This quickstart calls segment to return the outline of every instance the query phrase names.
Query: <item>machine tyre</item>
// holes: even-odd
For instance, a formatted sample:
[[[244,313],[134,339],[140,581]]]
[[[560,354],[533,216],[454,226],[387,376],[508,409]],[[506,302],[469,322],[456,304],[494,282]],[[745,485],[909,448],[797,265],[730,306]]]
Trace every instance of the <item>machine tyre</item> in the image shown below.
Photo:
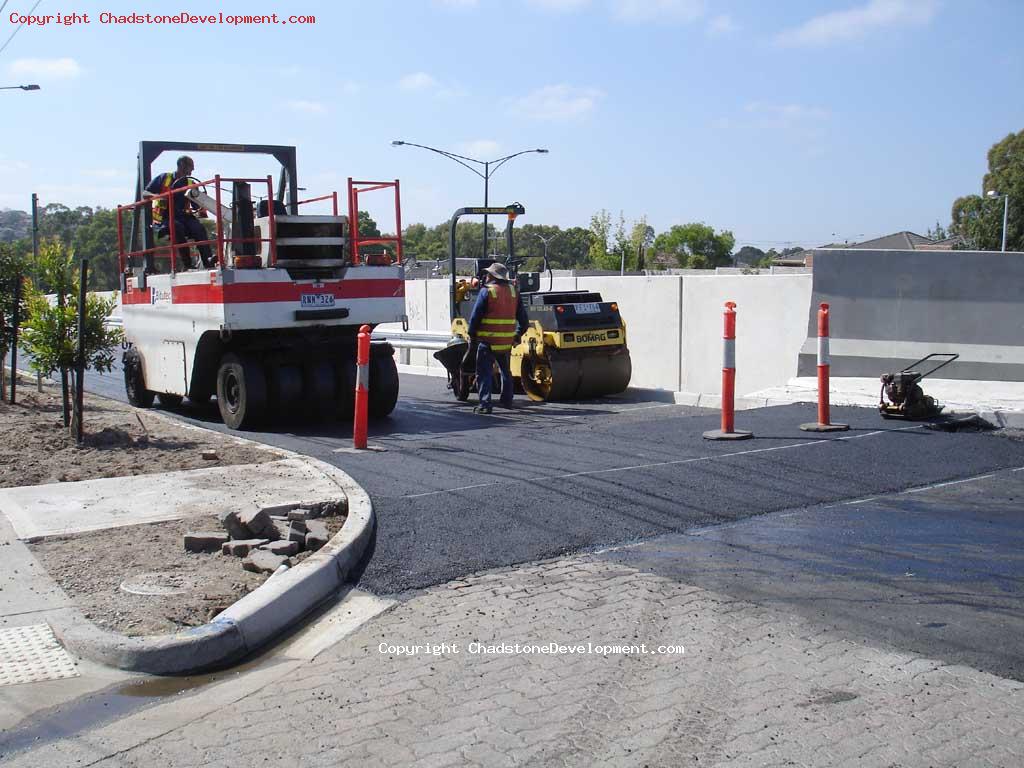
[[[267,395],[263,366],[257,361],[247,356],[228,353],[222,357],[217,376],[217,390],[218,406],[225,424],[232,429],[249,429],[257,423],[262,416],[266,407]]]
[[[354,398],[356,375],[356,365],[353,357],[343,358],[335,364],[334,369],[336,380],[335,414],[342,420],[352,420],[354,416]]]
[[[470,395],[472,388],[470,380],[470,375],[458,370],[457,372],[451,375],[451,386],[453,393],[458,401],[462,402],[467,401]]]
[[[141,357],[136,350],[128,350],[123,357],[123,368],[127,400],[133,407],[148,408],[153,405],[155,393],[145,388],[145,383]]]
[[[295,411],[300,408],[303,402],[303,379],[301,369],[294,365],[283,364],[270,367],[268,371],[269,387],[267,394],[267,409],[271,413]]]
[[[317,417],[330,418],[334,414],[336,399],[336,387],[335,372],[332,365],[328,361],[308,362],[304,367],[304,377],[306,386],[305,397],[310,412]]]
[[[369,367],[369,391],[368,412],[370,418],[382,418],[390,414],[396,405],[399,393],[399,377],[396,364],[392,355],[377,355],[371,357]]]
[[[182,403],[183,399],[182,395],[178,395],[166,393],[157,393],[156,396],[161,406],[169,408],[178,408]]]

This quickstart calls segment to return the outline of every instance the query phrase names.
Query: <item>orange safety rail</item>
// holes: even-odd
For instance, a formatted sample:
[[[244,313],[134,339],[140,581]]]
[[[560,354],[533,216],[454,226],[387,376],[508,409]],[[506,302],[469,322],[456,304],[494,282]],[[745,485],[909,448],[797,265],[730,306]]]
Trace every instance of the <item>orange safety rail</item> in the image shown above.
[[[123,274],[130,259],[134,257],[143,257],[150,253],[165,257],[169,254],[172,274],[177,271],[177,252],[179,248],[203,245],[215,246],[218,267],[224,268],[225,240],[223,229],[223,222],[220,216],[222,182],[243,182],[253,184],[266,183],[268,191],[267,200],[273,200],[273,184],[271,176],[263,178],[228,178],[217,175],[213,179],[198,182],[147,197],[131,204],[117,206],[117,218],[119,269]],[[175,223],[171,195],[183,194],[189,190],[213,184],[217,208],[215,238],[199,241],[186,241],[175,245]],[[126,251],[123,234],[123,212],[146,206],[151,206],[160,199],[167,199],[169,244],[133,251]],[[267,242],[269,247],[269,266],[276,264],[276,225],[273,204],[268,204],[269,236],[261,238],[229,238],[234,242]]]
[[[338,203],[337,192],[335,191],[329,194],[304,200],[298,201],[297,206],[309,203],[327,200],[332,200],[333,206],[333,215],[338,217]]]
[[[349,226],[353,265],[359,265],[361,261],[359,251],[360,245],[383,244],[394,244],[396,249],[397,262],[402,263],[403,251],[399,181],[395,180],[391,182],[373,181],[355,181],[349,177],[348,182]],[[358,195],[362,193],[380,190],[394,188],[395,219],[397,235],[376,237],[360,237],[358,229]]]

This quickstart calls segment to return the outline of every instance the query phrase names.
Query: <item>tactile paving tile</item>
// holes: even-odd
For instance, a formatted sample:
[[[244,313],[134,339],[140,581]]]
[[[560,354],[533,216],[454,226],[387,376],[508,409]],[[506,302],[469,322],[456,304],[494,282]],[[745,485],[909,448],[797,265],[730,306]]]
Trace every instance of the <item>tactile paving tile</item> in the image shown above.
[[[73,659],[60,645],[47,624],[32,625],[0,629],[0,686],[44,681],[75,677],[80,675]]]

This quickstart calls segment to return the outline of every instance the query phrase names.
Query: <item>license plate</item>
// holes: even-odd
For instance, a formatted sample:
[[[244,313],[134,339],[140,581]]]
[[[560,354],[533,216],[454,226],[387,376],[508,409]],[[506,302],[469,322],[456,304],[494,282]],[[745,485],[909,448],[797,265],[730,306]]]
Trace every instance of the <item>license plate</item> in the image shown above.
[[[574,309],[577,314],[592,314],[600,312],[600,305],[597,303],[578,303],[573,305]]]
[[[301,306],[305,308],[312,308],[333,307],[335,304],[335,296],[332,294],[301,294]]]

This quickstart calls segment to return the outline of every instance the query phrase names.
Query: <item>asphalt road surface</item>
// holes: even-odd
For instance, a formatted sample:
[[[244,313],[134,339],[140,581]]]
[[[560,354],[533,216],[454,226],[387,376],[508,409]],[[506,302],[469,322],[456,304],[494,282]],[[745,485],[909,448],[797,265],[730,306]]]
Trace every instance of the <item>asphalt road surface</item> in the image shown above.
[[[631,395],[581,403],[534,404],[517,397],[518,410],[480,417],[446,391],[444,379],[403,375],[400,403],[393,415],[371,427],[370,443],[387,450],[352,453],[349,423],[317,424],[282,421],[247,437],[320,458],[345,469],[370,492],[378,518],[377,546],[360,585],[382,594],[429,586],[480,570],[582,550],[603,548],[735,521],[778,510],[812,510],[834,502],[863,499],[1024,466],[1024,443],[993,433],[933,431],[915,423],[885,421],[870,409],[834,408],[833,420],[851,424],[850,432],[821,435],[801,432],[797,425],[815,418],[812,404],[739,412],[737,426],[755,431],[755,439],[741,442],[706,442],[701,433],[718,426],[718,413]],[[172,413],[184,420],[223,430],[214,404],[199,410],[186,404]],[[90,377],[90,390],[124,398],[119,374]],[[896,541],[915,541],[916,527],[893,524],[888,534]],[[912,520],[920,495],[890,501]],[[967,517],[988,512],[987,501],[961,500]],[[984,546],[1004,547],[1013,539],[1002,536]],[[1022,577],[1019,559],[1009,570]],[[814,520],[831,519],[805,511]]]

